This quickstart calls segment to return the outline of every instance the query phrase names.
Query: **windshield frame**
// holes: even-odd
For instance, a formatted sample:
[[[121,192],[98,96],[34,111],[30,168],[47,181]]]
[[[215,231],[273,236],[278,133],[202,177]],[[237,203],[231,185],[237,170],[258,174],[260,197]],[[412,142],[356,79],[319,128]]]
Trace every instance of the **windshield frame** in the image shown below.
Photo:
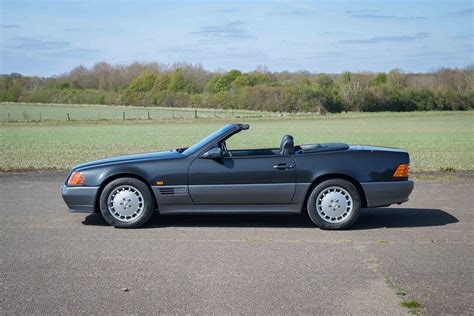
[[[241,128],[235,124],[228,124],[212,133],[202,139],[182,152],[183,155],[190,156],[197,156],[207,149],[215,143],[217,143],[223,139],[225,139],[237,132],[240,132]]]

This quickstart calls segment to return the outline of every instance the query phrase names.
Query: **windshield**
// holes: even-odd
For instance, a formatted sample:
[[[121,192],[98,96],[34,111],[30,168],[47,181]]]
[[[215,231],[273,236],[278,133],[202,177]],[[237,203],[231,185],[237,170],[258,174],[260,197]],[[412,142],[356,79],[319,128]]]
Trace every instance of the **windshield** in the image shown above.
[[[236,127],[235,126],[231,124],[227,124],[229,125],[226,125],[222,128],[218,130],[207,136],[195,144],[181,152],[185,155],[191,155],[195,153],[207,145],[215,139],[225,134],[231,130],[232,130]]]

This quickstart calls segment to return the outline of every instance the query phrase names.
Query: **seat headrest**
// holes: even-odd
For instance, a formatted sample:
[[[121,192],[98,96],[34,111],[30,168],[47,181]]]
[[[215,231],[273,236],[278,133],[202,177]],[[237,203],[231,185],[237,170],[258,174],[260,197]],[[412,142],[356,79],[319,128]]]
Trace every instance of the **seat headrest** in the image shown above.
[[[290,155],[294,153],[294,145],[293,136],[289,135],[285,135],[282,140],[280,146],[279,154],[282,155],[286,155],[290,154]]]

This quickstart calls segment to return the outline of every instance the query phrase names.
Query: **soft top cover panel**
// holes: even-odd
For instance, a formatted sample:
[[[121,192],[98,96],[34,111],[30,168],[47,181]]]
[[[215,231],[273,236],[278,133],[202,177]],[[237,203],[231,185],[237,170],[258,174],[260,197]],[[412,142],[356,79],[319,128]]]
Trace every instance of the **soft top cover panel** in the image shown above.
[[[319,152],[334,151],[345,150],[349,149],[349,145],[342,143],[326,143],[324,144],[309,144],[297,146],[296,150],[300,149],[300,153],[308,153]]]

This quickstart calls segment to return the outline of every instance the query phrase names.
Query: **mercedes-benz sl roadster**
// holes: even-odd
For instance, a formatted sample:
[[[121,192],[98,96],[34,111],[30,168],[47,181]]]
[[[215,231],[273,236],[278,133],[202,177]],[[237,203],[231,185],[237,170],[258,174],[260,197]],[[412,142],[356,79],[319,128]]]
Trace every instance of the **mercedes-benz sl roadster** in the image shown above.
[[[414,185],[409,178],[409,154],[403,150],[390,148],[342,144],[338,143],[295,145],[292,135],[284,136],[278,148],[241,149],[227,149],[226,141],[238,133],[250,129],[248,124],[228,124],[190,147],[161,152],[126,156],[88,162],[74,167],[69,174],[62,189],[62,195],[71,212],[101,213],[107,222],[116,227],[130,228],[143,226],[156,211],[162,214],[193,213],[298,213],[307,212],[314,224],[323,229],[344,229],[349,227],[357,220],[361,208],[383,207],[407,201]]]

